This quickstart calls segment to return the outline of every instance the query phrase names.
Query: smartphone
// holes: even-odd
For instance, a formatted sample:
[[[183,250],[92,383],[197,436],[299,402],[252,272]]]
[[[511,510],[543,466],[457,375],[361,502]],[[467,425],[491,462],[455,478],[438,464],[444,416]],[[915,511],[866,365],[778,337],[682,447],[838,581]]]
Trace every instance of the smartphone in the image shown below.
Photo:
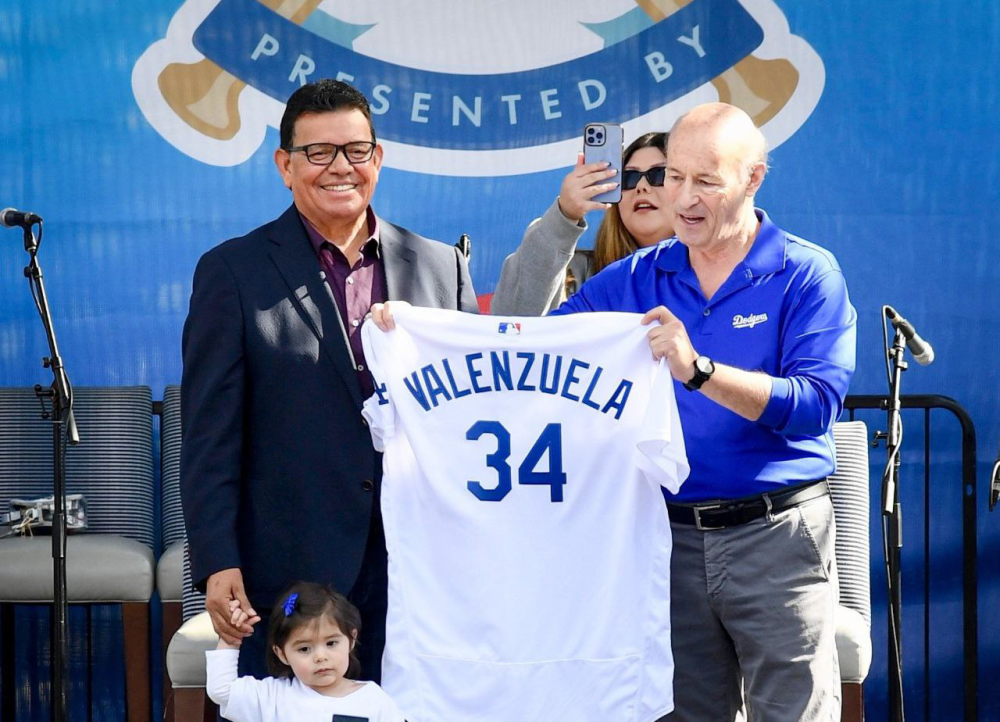
[[[623,132],[620,125],[612,123],[592,123],[585,126],[584,133],[584,162],[588,164],[603,161],[610,162],[609,168],[616,169],[618,174],[600,183],[617,182],[618,186],[613,189],[594,196],[592,200],[603,203],[620,203],[622,193],[621,184],[623,144]]]

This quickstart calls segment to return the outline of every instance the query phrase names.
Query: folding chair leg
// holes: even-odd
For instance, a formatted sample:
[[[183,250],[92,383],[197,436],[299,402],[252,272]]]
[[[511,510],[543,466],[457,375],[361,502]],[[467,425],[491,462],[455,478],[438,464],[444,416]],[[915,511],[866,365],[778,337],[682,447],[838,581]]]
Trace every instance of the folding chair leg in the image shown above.
[[[166,657],[170,642],[177,631],[182,625],[183,619],[182,603],[178,602],[163,602],[161,606],[162,612],[162,652],[163,680],[162,687],[165,701],[169,701],[168,691],[172,688],[167,670]],[[166,719],[171,720],[168,715]]]
[[[841,718],[842,722],[863,722],[864,718],[863,693],[863,684],[859,683],[848,683],[842,683],[842,714]]]
[[[173,718],[168,718],[168,722],[217,722],[217,708],[208,698],[203,688],[181,688],[172,690],[173,704]]]
[[[150,722],[151,714],[149,616],[149,602],[145,603],[122,603],[123,632],[126,680],[127,722]]]

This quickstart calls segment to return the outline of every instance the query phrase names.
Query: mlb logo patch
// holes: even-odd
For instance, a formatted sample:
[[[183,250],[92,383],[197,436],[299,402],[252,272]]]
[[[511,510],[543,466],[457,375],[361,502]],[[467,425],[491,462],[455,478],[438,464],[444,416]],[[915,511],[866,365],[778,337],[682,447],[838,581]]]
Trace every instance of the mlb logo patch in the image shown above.
[[[521,331],[521,323],[505,322],[500,322],[498,328],[498,333],[510,335],[520,335]]]

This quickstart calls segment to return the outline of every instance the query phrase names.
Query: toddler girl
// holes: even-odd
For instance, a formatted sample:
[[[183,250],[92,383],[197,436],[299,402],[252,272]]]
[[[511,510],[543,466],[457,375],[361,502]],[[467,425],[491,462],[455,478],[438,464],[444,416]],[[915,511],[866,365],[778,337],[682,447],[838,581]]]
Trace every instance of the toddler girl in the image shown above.
[[[351,679],[359,667],[354,651],[361,624],[360,613],[346,598],[321,585],[298,581],[279,597],[271,615],[268,636],[268,669],[275,676],[260,680],[248,676],[237,678],[238,647],[220,640],[216,650],[207,652],[207,694],[217,703],[224,718],[236,722],[276,722],[280,720],[336,722],[404,722],[404,716],[390,697],[375,682],[359,682]],[[237,627],[251,619],[235,599],[231,602],[232,622]]]

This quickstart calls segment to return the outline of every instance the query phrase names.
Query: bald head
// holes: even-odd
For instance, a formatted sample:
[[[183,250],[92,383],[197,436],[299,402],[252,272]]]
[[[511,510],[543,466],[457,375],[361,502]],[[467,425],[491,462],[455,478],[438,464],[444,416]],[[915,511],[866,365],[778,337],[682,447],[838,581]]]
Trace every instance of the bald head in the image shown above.
[[[676,236],[691,250],[720,253],[747,248],[755,235],[758,222],[754,208],[754,197],[766,174],[766,141],[745,111],[724,103],[711,103],[697,106],[678,120],[670,133],[667,150],[667,193],[670,198]]]
[[[718,102],[699,105],[680,117],[675,123],[670,133],[671,140],[678,137],[713,147],[719,154],[751,173],[755,166],[762,165],[766,168],[767,156],[766,140],[747,113],[735,106],[725,103]]]

